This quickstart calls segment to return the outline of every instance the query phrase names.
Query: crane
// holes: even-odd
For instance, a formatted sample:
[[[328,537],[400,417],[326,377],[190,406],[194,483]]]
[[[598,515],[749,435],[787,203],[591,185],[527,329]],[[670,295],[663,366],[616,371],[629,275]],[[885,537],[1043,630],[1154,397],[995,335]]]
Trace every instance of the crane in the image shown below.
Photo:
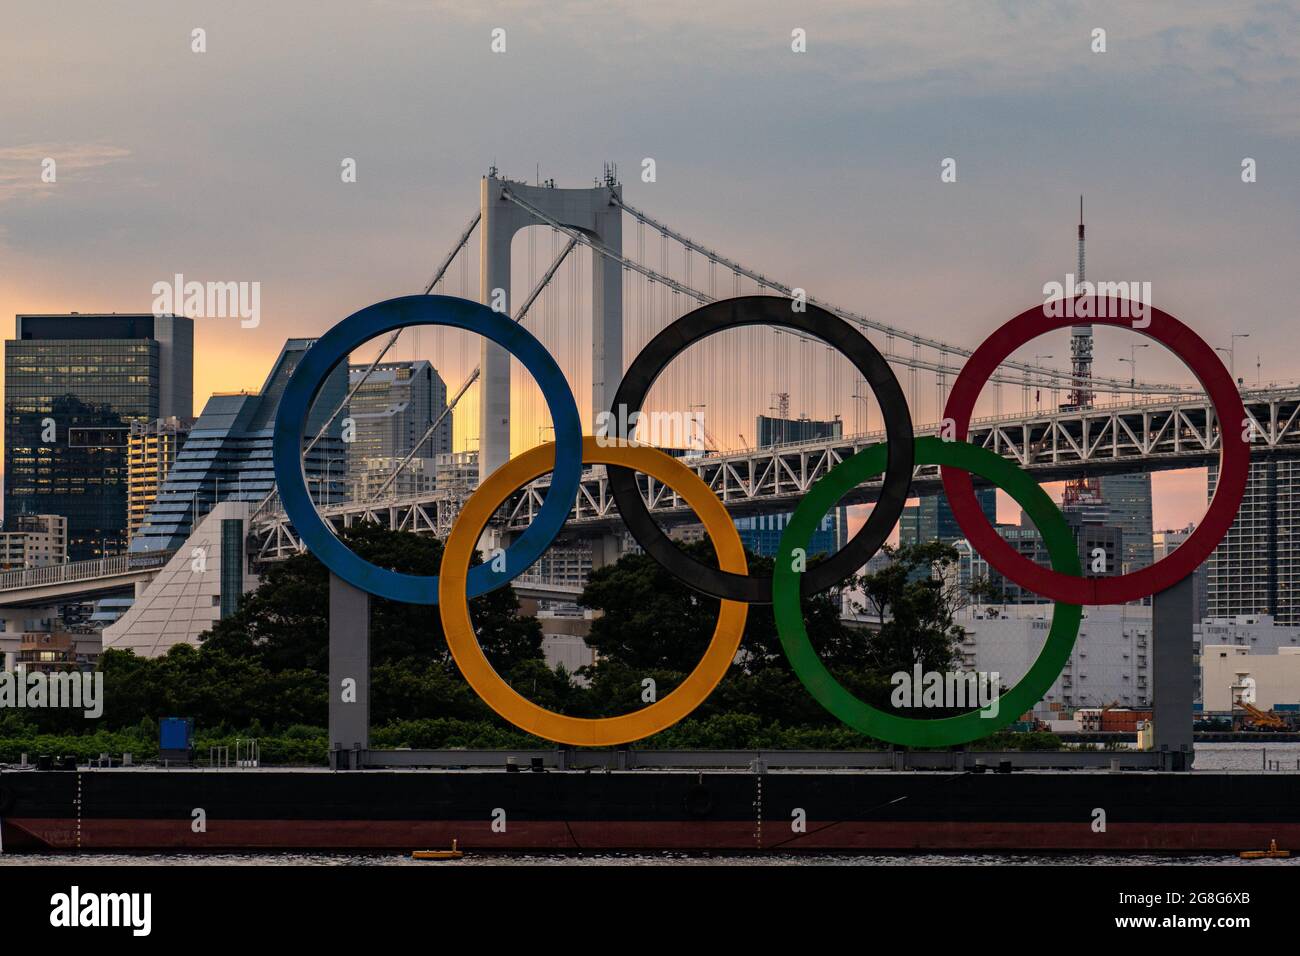
[[[1240,700],[1236,702],[1246,713],[1246,722],[1256,727],[1265,727],[1276,730],[1285,728],[1286,722],[1280,717],[1273,713],[1264,711],[1244,700]]]

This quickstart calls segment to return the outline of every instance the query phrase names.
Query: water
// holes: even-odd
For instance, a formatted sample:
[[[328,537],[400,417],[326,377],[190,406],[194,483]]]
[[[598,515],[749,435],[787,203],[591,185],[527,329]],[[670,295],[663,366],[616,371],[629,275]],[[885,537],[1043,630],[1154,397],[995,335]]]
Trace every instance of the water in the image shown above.
[[[262,853],[250,854],[53,854],[0,856],[0,866],[46,865],[93,866],[205,866],[242,865],[351,867],[392,866],[600,866],[617,865],[660,866],[911,866],[931,864],[977,866],[1032,865],[1104,865],[1300,866],[1300,858],[1244,861],[1235,855],[1171,855],[1025,854],[896,854],[862,855],[778,853],[763,855],[685,854],[676,852],[612,854],[494,854],[474,852],[457,861],[418,861],[402,854]]]
[[[657,866],[909,866],[931,864],[977,866],[1028,865],[1123,865],[1300,866],[1300,856],[1289,859],[1245,861],[1234,855],[1139,854],[1135,855],[986,853],[976,854],[895,854],[861,855],[776,853],[765,855],[687,854],[677,852],[613,854],[502,854],[470,853],[459,861],[438,863],[412,860],[407,854],[285,853],[258,853],[252,854],[66,854],[0,855],[0,866],[46,865],[149,866],[193,865],[349,866],[591,866],[614,865]],[[1300,743],[1280,743],[1263,746],[1253,743],[1196,744],[1196,767],[1201,770],[1261,772],[1265,761],[1280,761],[1282,768],[1294,771],[1300,756]]]
[[[1225,743],[1211,744],[1201,743],[1195,745],[1195,768],[1199,770],[1220,770],[1261,772],[1265,769],[1264,760],[1280,762],[1281,769],[1295,771],[1300,760],[1300,742],[1280,742],[1263,746],[1253,743]]]

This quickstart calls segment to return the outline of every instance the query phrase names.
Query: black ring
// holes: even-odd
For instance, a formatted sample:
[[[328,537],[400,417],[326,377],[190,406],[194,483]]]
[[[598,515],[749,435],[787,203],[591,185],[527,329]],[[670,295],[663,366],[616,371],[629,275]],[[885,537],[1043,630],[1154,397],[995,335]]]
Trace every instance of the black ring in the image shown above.
[[[845,355],[869,384],[883,411],[888,445],[887,466],[879,499],[864,526],[843,548],[802,575],[802,595],[814,595],[857,573],[886,541],[908,500],[914,464],[914,435],[909,409],[900,385],[884,356],[849,323],[818,307],[806,303],[802,312],[793,310],[794,300],[772,296],[744,296],[710,303],[679,318],[654,337],[634,359],[613,399],[612,418],[620,430],[633,412],[637,412],[654,382],[674,357],[694,343],[719,331],[740,326],[767,325],[804,332],[819,338]],[[634,469],[607,465],[608,485],[624,522],[642,549],[670,572],[696,590],[713,597],[757,604],[772,604],[772,578],[736,574],[709,567],[684,554],[653,520],[639,492]]]

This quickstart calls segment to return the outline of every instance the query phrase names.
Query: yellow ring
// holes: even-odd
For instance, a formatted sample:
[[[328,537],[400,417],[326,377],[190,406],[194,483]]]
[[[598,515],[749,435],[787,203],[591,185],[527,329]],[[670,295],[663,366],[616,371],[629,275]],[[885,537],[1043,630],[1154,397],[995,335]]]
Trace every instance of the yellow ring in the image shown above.
[[[481,649],[471,622],[467,596],[467,573],[480,536],[492,514],[515,491],[554,468],[554,443],[538,446],[504,464],[483,481],[465,503],[445,543],[439,578],[439,606],[445,637],[458,668],[476,693],[499,715],[525,732],[559,743],[583,746],[611,746],[638,740],[668,728],[694,710],[717,686],[737,654],[747,617],[748,604],[723,599],[714,633],[702,659],[681,685],[661,700],[632,713],[608,718],[575,718],[550,711],[524,698],[496,673]],[[712,539],[722,570],[740,574],[748,573],[742,541],[725,507],[700,478],[680,462],[655,448],[628,444],[602,446],[591,436],[583,438],[583,464],[621,465],[649,475],[674,489],[692,508]]]

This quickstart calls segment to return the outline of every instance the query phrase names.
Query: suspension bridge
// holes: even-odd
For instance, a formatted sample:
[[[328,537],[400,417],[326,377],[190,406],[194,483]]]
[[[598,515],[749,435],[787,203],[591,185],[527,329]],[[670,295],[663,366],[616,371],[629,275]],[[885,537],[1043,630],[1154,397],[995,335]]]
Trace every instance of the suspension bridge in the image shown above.
[[[720,252],[626,201],[614,167],[607,164],[603,176],[584,188],[557,188],[552,181],[528,184],[490,171],[480,182],[479,204],[422,291],[477,299],[521,321],[555,356],[568,379],[589,432],[597,413],[608,408],[626,365],[652,336],[686,312],[717,299],[752,293],[801,297],[854,325],[887,357],[907,395],[919,435],[934,430],[954,380],[972,348],[841,307]],[[719,334],[688,349],[657,381],[644,407],[703,411],[705,448],[685,460],[737,515],[789,510],[808,487],[835,464],[884,437],[874,397],[851,364],[819,340],[788,330],[748,327]],[[1142,380],[1093,374],[1085,380],[1038,357],[1005,361],[990,380],[970,440],[1015,460],[1044,482],[1091,475],[1205,466],[1217,458],[1218,423],[1200,385]],[[303,451],[311,451],[382,360],[429,358],[451,386],[446,409],[412,448],[420,448],[447,415],[453,419],[453,445],[481,479],[518,451],[549,439],[550,422],[539,391],[502,348],[457,331],[432,327],[397,331],[352,357],[364,370]],[[396,480],[416,455],[412,450],[370,497],[323,506],[320,510],[336,528],[364,520],[418,533],[444,535],[476,482],[465,470],[423,494],[396,494]],[[1300,452],[1300,386],[1286,384],[1244,392],[1259,453],[1292,456]],[[35,579],[29,571],[0,575],[0,599],[11,605],[24,603],[23,594],[102,588],[110,577],[137,580],[144,567],[115,567],[99,576],[83,561]],[[278,560],[302,550],[273,493],[250,509],[247,554],[255,561]],[[567,535],[598,537],[615,526],[616,515],[600,466],[586,472]],[[759,444],[751,437],[757,415],[821,425],[825,434],[808,442]],[[546,491],[545,477],[517,493],[499,512],[493,526],[503,535],[527,525]],[[692,520],[674,493],[642,478],[646,502],[668,523]],[[917,493],[938,490],[937,475],[923,468],[917,472]],[[848,504],[872,501],[875,488],[869,482],[844,501]],[[1088,408],[1070,408],[1067,397],[1085,389],[1094,399]]]
[[[592,432],[596,413],[609,407],[623,369],[647,340],[682,314],[719,298],[752,293],[799,297],[850,322],[881,349],[905,387],[920,434],[938,418],[970,348],[843,308],[721,253],[626,201],[614,167],[607,165],[603,177],[584,189],[558,189],[552,181],[530,184],[500,176],[494,167],[480,182],[480,205],[423,289],[473,297],[513,314],[558,357]],[[686,460],[737,516],[786,509],[826,470],[883,435],[873,396],[851,365],[822,342],[790,330],[747,328],[721,334],[690,348],[656,381],[645,406],[706,411],[704,453]],[[1217,456],[1217,422],[1202,389],[1196,384],[1142,381],[1094,375],[1083,381],[1070,369],[1011,359],[990,379],[989,415],[974,423],[971,440],[1004,454],[1046,481],[1096,474],[1204,466]],[[544,405],[505,351],[487,342],[467,351],[462,334],[435,330],[431,361],[461,384],[448,404],[458,448],[475,457],[482,478],[516,452],[546,439],[550,425]],[[339,528],[362,520],[429,534],[446,534],[473,482],[456,479],[429,493],[402,496],[378,494],[321,508]],[[1296,411],[1300,388],[1263,389],[1250,401],[1264,447],[1285,451],[1297,440]],[[617,521],[601,467],[588,470],[571,518],[576,534],[599,534]],[[800,418],[824,427],[827,436],[803,443],[758,445],[748,437],[758,414],[789,415],[792,394],[800,402]],[[251,553],[274,560],[301,547],[270,495],[250,523]],[[549,482],[545,477],[519,492],[499,514],[498,527],[516,531],[531,520]],[[692,520],[674,493],[642,478],[645,500],[669,522]],[[400,331],[389,336],[370,363],[371,369],[398,345]],[[1083,390],[1095,397],[1088,408],[1071,408],[1061,402]],[[935,474],[918,470],[918,493],[937,489]],[[870,502],[875,488],[867,483],[844,503]],[[478,288],[471,288],[471,261],[477,260]],[[515,285],[529,289],[513,308]],[[328,420],[345,414],[346,398]],[[405,461],[383,486],[391,488]]]

